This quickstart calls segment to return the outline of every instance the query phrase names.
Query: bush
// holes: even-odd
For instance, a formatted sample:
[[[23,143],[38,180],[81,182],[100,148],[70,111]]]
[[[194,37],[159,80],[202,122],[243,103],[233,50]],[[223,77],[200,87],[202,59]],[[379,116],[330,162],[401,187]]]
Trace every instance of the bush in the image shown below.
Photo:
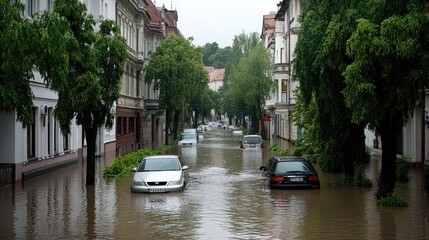
[[[131,171],[131,169],[137,167],[140,162],[144,157],[154,155],[159,155],[166,151],[169,146],[164,146],[153,150],[146,148],[135,151],[124,156],[121,155],[115,159],[112,165],[107,167],[103,171],[103,175],[108,178],[122,177],[128,175]]]
[[[283,149],[278,145],[276,144],[271,146],[270,145],[269,149],[274,155],[281,156],[288,156],[290,155],[289,150],[290,149]]]
[[[377,205],[383,206],[386,207],[407,207],[408,205],[406,201],[401,197],[395,193],[392,193],[385,197],[383,197],[377,200]]]
[[[410,162],[408,157],[407,157],[404,156],[399,159],[397,159],[397,177],[398,181],[402,182],[406,182],[410,179],[408,177],[408,173],[410,166]]]

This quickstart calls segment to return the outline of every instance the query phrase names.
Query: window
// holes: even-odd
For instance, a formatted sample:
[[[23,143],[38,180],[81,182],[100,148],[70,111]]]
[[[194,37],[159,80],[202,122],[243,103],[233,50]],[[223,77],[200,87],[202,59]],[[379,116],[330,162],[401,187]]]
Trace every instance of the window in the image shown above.
[[[70,150],[69,141],[69,134],[65,135],[63,135],[63,149],[64,151],[69,150]]]
[[[135,119],[130,117],[129,120],[129,132],[134,133],[135,131]]]
[[[127,128],[127,119],[128,118],[124,117],[122,119],[122,132],[123,134],[127,134],[128,133]]]
[[[27,159],[35,158],[35,142],[36,136],[35,138],[36,132],[35,128],[36,110],[38,109],[34,108],[33,109],[32,118],[27,124]]]
[[[54,0],[48,0],[48,9],[46,9],[50,12],[54,11],[53,10],[54,4]]]
[[[116,131],[118,135],[122,134],[122,117],[118,117],[117,120],[116,127]]]
[[[52,119],[52,108],[49,108],[48,112],[47,121],[47,141],[48,155],[52,155],[52,145],[51,147],[52,139],[52,135],[51,137],[52,129],[52,123],[51,125]]]
[[[282,93],[286,93],[287,91],[287,81],[286,80],[282,80]]]

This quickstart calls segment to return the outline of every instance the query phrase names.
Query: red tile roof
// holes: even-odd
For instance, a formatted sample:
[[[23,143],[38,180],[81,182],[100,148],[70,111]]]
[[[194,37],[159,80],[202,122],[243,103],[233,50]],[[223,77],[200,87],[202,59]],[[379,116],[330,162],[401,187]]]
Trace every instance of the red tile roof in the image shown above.
[[[224,78],[225,73],[225,69],[217,69],[213,67],[207,66],[205,66],[204,69],[208,72],[210,80],[211,81],[215,81],[220,80],[221,82]]]

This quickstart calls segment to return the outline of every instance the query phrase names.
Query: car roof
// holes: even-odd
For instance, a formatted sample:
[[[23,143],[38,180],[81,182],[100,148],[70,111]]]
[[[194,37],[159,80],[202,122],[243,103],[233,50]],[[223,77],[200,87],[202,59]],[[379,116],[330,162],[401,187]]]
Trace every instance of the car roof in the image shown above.
[[[248,137],[261,137],[261,135],[244,135],[243,138]]]
[[[146,156],[145,159],[154,159],[169,158],[178,158],[178,155],[154,155],[152,156]]]
[[[278,161],[307,161],[309,160],[305,157],[301,156],[275,156],[274,158]]]

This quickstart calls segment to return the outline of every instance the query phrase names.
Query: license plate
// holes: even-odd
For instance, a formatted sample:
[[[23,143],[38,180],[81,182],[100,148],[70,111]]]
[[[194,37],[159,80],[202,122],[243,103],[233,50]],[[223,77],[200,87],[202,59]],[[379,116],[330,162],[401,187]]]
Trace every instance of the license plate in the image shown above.
[[[289,181],[294,182],[299,182],[303,181],[303,177],[293,177],[289,179],[291,180]]]
[[[147,191],[152,192],[165,192],[165,189],[160,189],[156,188],[154,189],[150,189]]]

